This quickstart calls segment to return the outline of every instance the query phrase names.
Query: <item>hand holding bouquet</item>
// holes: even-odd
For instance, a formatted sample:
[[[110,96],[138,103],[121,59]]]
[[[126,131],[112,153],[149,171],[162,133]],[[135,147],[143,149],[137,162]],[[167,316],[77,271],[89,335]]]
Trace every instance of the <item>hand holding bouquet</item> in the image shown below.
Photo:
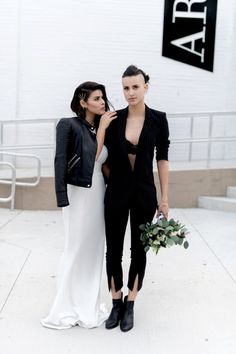
[[[162,247],[166,248],[175,245],[183,245],[186,250],[190,246],[186,239],[186,235],[190,232],[179,221],[175,221],[173,218],[168,220],[163,217],[159,217],[155,223],[148,223],[140,225],[140,228],[142,232],[140,238],[143,243],[145,252],[147,252],[150,248],[157,254],[160,248]]]

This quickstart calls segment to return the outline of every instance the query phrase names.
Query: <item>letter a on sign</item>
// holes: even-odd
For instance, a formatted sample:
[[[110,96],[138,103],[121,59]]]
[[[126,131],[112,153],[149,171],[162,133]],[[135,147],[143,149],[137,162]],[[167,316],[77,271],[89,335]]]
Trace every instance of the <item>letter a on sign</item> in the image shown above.
[[[169,58],[201,68],[213,72],[214,54],[215,33],[216,25],[217,0],[165,0],[163,38],[162,55]]]

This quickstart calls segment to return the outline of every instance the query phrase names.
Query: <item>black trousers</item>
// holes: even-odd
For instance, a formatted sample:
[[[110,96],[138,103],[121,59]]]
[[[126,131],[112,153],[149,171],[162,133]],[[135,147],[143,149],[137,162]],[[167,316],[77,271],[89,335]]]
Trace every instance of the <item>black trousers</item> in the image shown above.
[[[144,251],[144,247],[140,239],[141,231],[138,226],[147,222],[151,222],[156,212],[156,205],[148,207],[137,205],[136,206],[134,201],[125,206],[119,204],[111,203],[105,204],[105,215],[106,237],[106,243],[107,247],[106,254],[106,265],[109,291],[111,288],[111,281],[113,277],[116,292],[123,287],[123,277],[122,262],[124,239],[127,224],[129,215],[130,213],[131,241],[131,259],[128,280],[128,289],[133,290],[135,280],[138,275],[138,290],[141,289],[145,272],[146,264],[146,252]]]

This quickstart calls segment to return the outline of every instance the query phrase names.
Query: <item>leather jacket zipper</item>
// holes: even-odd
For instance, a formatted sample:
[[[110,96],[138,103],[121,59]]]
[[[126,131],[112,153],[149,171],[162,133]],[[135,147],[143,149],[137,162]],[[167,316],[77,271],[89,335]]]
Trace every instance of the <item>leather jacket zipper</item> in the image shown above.
[[[68,164],[68,168],[69,166],[72,162],[77,156],[77,154],[76,154],[69,160]]]
[[[81,157],[76,158],[77,156],[77,154],[75,154],[72,159],[68,162],[68,173],[69,173],[71,169],[75,166],[80,159]]]

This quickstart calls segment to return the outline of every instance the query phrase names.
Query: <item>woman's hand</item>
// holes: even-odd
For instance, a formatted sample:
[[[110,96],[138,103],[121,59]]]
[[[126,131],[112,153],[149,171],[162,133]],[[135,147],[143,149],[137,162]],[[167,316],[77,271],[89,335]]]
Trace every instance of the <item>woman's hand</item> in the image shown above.
[[[101,128],[106,129],[115,118],[117,118],[117,113],[115,111],[111,112],[112,111],[108,111],[106,112],[102,115],[100,119],[99,128]]]
[[[112,121],[116,118],[117,118],[117,114],[114,110],[113,112],[107,111],[101,116],[98,129],[96,134],[98,146],[97,144],[97,150],[95,159],[97,160],[99,156],[101,151],[104,144],[105,134],[106,134],[106,130]]]
[[[161,199],[161,203],[160,201],[159,207],[157,211],[157,219],[161,213],[162,213],[165,218],[168,219],[169,206],[167,201],[162,201]]]

